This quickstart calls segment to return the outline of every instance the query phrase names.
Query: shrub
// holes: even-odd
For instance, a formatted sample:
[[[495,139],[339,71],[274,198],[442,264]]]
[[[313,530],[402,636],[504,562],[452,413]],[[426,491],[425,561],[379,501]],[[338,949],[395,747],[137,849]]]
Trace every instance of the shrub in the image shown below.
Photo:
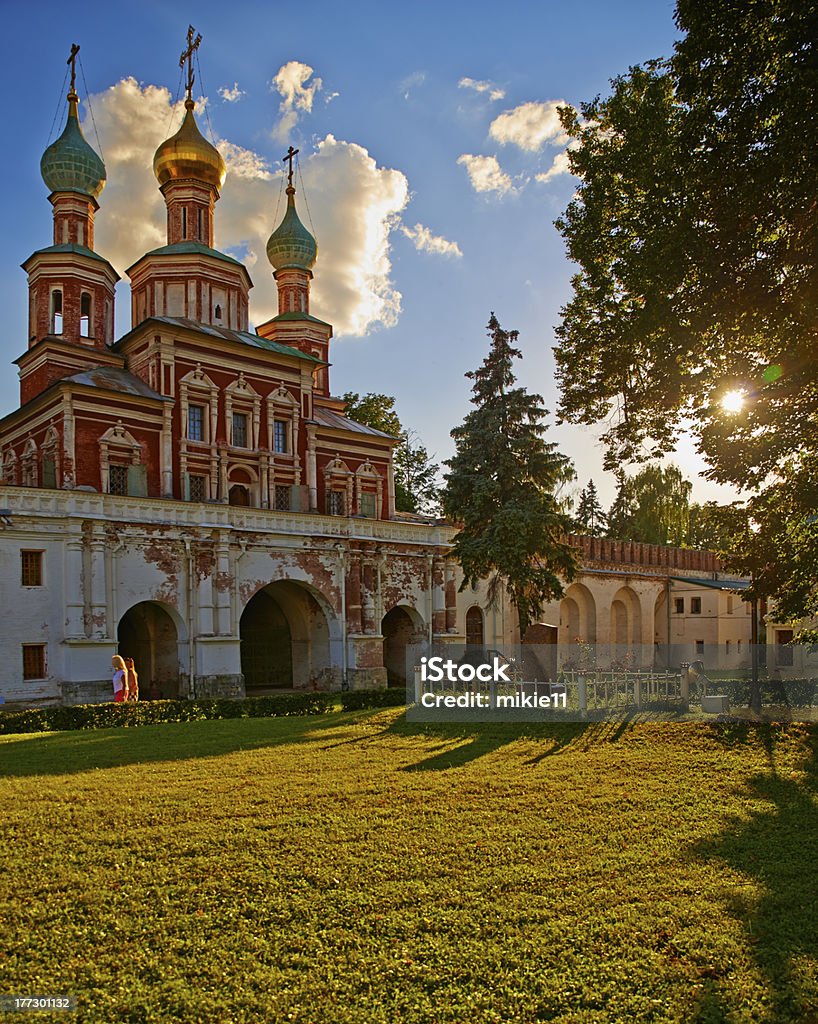
[[[0,713],[0,734],[27,733],[49,731],[127,727],[173,722],[248,717],[275,717],[326,713],[334,707],[336,697],[331,694],[310,692],[238,699],[170,700],[115,704],[111,703],[30,709]]]
[[[342,711],[350,711],[368,708],[391,707],[402,706],[406,704],[406,693],[404,687],[396,687],[392,688],[346,691],[341,694]]]

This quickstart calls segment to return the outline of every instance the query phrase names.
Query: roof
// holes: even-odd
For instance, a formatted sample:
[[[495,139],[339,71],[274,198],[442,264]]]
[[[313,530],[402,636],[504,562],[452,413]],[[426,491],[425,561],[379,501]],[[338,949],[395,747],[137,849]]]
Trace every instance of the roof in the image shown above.
[[[163,255],[203,255],[213,257],[240,267],[246,272],[246,268],[239,260],[199,242],[192,240],[186,240],[157,248],[144,254],[133,266],[148,256]]]
[[[332,326],[332,325],[309,314],[301,312],[293,312],[291,311],[279,314],[271,318],[268,322],[305,321],[320,324],[324,326]]]
[[[110,266],[110,262],[97,253],[81,245],[70,243],[63,243],[50,246],[36,250],[29,259],[36,255],[51,254],[65,254],[80,255],[97,260]]]
[[[184,317],[153,316],[148,318],[117,341],[113,347],[117,348],[132,334],[146,323],[150,322],[161,323],[173,327],[179,327],[209,336],[248,345],[260,349],[278,353],[293,358],[304,360],[324,366],[324,361],[291,346],[271,341],[253,333],[207,324]]]
[[[114,367],[100,366],[73,375],[55,382],[56,384],[68,382],[85,386],[118,392],[124,394],[164,401],[172,401],[157,393],[139,378],[125,370]]]
[[[389,440],[394,442],[400,439],[379,430],[357,422],[331,410],[315,406],[313,412],[313,419],[321,425],[341,430],[349,431]]]
[[[739,591],[748,589],[750,585],[750,581],[746,579],[724,579],[702,578],[683,576],[678,576],[672,575],[670,579],[681,582],[712,589],[732,591]]]

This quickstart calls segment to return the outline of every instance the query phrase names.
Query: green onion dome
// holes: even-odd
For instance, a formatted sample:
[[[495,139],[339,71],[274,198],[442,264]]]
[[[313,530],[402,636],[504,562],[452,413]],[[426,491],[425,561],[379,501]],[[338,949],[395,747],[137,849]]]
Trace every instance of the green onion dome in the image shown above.
[[[281,223],[268,240],[266,250],[269,261],[276,270],[291,268],[306,270],[311,270],[317,260],[317,244],[315,239],[299,219],[294,202],[295,189],[291,184],[287,189],[287,210]]]
[[[51,192],[78,192],[96,198],[101,192],[106,182],[106,173],[102,159],[84,138],[78,118],[78,96],[73,91],[68,94],[69,111],[66,126],[60,137],[45,150],[40,165],[42,178]]]

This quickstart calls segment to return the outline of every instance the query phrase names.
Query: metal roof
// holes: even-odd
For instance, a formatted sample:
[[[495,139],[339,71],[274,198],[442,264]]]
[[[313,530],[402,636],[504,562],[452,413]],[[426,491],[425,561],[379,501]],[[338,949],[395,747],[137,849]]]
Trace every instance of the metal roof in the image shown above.
[[[90,387],[113,391],[125,394],[162,401],[172,401],[157,393],[139,378],[125,370],[114,367],[100,366],[70,376],[54,383],[68,382]]]
[[[117,341],[114,348],[121,346],[122,342],[146,323],[155,322],[183,328],[209,336],[235,342],[298,359],[309,361],[321,365],[325,365],[323,361],[292,346],[270,341],[256,334],[203,323],[184,317],[154,316],[148,318]]]
[[[336,429],[348,431],[386,439],[394,442],[400,439],[379,430],[357,422],[332,410],[315,406],[313,412],[313,419],[322,425]]]

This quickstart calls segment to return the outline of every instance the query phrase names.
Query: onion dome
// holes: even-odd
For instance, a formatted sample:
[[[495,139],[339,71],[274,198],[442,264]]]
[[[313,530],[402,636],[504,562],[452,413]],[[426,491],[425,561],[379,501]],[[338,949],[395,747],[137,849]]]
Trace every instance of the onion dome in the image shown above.
[[[294,197],[296,189],[290,184],[286,190],[288,199],[286,213],[280,225],[270,236],[266,249],[269,261],[276,270],[291,268],[310,271],[317,260],[317,244],[314,237],[301,222],[296,211]]]
[[[153,163],[154,172],[161,187],[171,180],[193,179],[207,183],[217,189],[221,188],[226,175],[226,168],[223,158],[216,148],[203,137],[198,128],[193,114],[194,102],[189,98],[185,103],[186,113],[181,127],[177,133],[163,142],[156,151]]]
[[[72,89],[68,95],[69,110],[65,128],[59,138],[47,148],[42,157],[40,166],[42,178],[51,192],[77,192],[96,198],[101,192],[106,182],[106,173],[102,159],[85,139],[78,119],[78,96]]]

